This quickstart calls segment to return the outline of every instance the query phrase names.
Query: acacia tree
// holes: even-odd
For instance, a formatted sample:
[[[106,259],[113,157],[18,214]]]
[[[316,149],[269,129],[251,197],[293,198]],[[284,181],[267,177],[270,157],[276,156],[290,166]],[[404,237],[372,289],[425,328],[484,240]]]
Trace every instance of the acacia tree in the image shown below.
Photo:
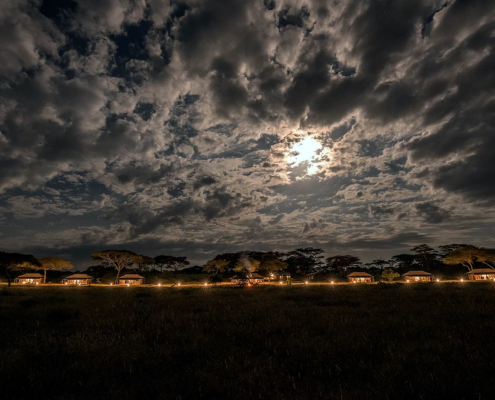
[[[142,271],[148,272],[152,269],[153,269],[156,263],[154,258],[146,256],[143,255],[141,261],[137,264],[139,273],[140,272],[144,272]]]
[[[206,264],[203,270],[207,273],[212,274],[215,276],[220,273],[222,273],[225,271],[229,264],[229,262],[225,260],[213,259],[214,260],[209,260]]]
[[[478,251],[477,257],[477,261],[478,261],[488,266],[489,268],[494,269],[495,259],[495,249],[481,248]]]
[[[8,287],[11,287],[11,279],[10,272],[11,270],[30,269],[35,269],[40,266],[39,262],[34,256],[17,253],[0,252],[0,270],[6,274],[8,282]]]
[[[390,265],[393,265],[397,267],[406,268],[411,268],[416,262],[416,256],[411,254],[398,254],[400,255],[395,255],[391,258],[391,262]]]
[[[262,260],[259,266],[259,269],[262,270],[267,271],[270,275],[277,272],[282,270],[287,269],[288,265],[287,263],[277,258],[273,257],[267,257]]]
[[[337,256],[328,257],[326,260],[326,267],[329,269],[338,271],[340,275],[343,275],[348,268],[353,267],[359,266],[361,263],[360,258],[355,256],[349,255],[335,255]]]
[[[490,268],[494,270],[495,256],[495,251],[492,249],[483,248],[479,248],[471,245],[467,245],[456,249],[447,255],[444,259],[445,264],[455,265],[460,264],[466,267],[471,272],[474,268],[477,261],[484,264]]]
[[[376,259],[372,261],[371,264],[377,266],[378,268],[383,270],[385,265],[390,265],[388,261],[383,259]]]
[[[106,250],[104,251],[96,252],[92,254],[93,262],[95,264],[103,264],[107,266],[113,266],[117,271],[117,276],[115,282],[119,280],[120,272],[125,268],[130,267],[141,262],[143,257],[131,251],[123,250]]]
[[[63,270],[72,269],[73,267],[72,263],[61,258],[53,257],[45,257],[40,259],[39,260],[40,266],[36,269],[44,271],[44,279],[43,283],[46,283],[47,270],[59,270],[57,271]]]
[[[462,265],[468,269],[468,271],[472,271],[476,262],[477,258],[480,253],[478,248],[474,246],[464,246],[466,247],[459,248],[453,251],[444,258],[444,263],[450,265],[458,265],[458,264]]]
[[[425,270],[429,270],[432,265],[438,258],[438,253],[434,249],[429,246],[425,244],[421,244],[411,249],[411,251],[416,253],[416,257],[420,260],[423,265]]]
[[[190,264],[186,257],[179,257],[171,256],[162,255],[155,257],[156,263],[160,265],[160,266],[163,271],[163,268],[173,271],[175,278],[179,270],[184,267]]]
[[[399,278],[401,276],[397,272],[390,268],[388,268],[383,271],[381,275],[382,277],[382,278],[386,279],[390,282],[392,282],[395,278]]]
[[[289,269],[293,272],[298,272],[307,275],[314,275],[322,267],[323,263],[322,259],[324,258],[323,254],[324,250],[316,248],[309,247],[307,248],[299,248],[287,253],[285,261],[288,263]]]

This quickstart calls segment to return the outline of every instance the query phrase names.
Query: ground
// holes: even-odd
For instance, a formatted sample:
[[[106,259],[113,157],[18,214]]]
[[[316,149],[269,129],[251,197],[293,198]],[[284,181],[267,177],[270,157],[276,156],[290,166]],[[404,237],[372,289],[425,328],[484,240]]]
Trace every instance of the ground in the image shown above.
[[[101,398],[198,399],[309,399],[313,398],[362,399],[491,399],[495,397],[495,284],[488,282],[465,282],[461,283],[441,283],[320,286],[265,286],[246,288],[220,287],[209,288],[107,287],[0,287],[0,385],[2,398],[96,399]]]

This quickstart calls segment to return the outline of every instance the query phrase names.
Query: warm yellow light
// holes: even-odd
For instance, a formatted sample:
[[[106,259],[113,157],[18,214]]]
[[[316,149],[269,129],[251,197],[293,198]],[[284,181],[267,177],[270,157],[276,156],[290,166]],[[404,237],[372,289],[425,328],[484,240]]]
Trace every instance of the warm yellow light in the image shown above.
[[[114,283],[110,283],[110,286],[114,285],[112,284]]]
[[[66,285],[69,283],[65,282],[65,286]]]
[[[127,285],[128,286],[130,286],[129,282]]]
[[[25,284],[27,282],[23,281],[22,283]]]
[[[204,283],[204,286],[207,286],[207,283]]]
[[[332,286],[334,283],[334,281],[331,281]]]
[[[181,286],[181,283],[178,283],[178,286]]]
[[[460,281],[463,282],[465,280],[461,279]]]
[[[36,285],[40,284],[38,283],[40,282],[36,282]]]
[[[308,284],[308,281],[305,281],[305,284]]]
[[[282,283],[284,282],[279,282],[280,285],[284,284]]]
[[[441,280],[437,279],[435,280],[438,282]]]
[[[158,286],[161,286],[161,283],[159,283]]]

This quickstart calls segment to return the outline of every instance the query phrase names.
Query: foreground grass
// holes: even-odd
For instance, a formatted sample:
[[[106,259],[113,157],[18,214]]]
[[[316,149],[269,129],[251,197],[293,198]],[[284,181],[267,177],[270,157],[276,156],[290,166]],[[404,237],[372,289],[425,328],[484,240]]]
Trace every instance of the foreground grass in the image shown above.
[[[492,282],[463,284],[442,284],[268,287],[244,288],[162,288],[30,287],[0,288],[0,385],[2,398],[89,398],[252,399],[299,399],[322,398],[355,399],[401,399],[405,398],[492,399],[495,395],[495,287]]]

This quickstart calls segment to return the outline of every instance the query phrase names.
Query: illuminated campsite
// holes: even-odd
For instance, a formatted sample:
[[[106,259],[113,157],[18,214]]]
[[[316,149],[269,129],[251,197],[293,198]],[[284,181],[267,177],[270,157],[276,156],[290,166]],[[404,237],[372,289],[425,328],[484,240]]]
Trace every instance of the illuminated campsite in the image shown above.
[[[196,399],[495,400],[495,319],[495,0],[1,0],[0,5],[0,400]]]

